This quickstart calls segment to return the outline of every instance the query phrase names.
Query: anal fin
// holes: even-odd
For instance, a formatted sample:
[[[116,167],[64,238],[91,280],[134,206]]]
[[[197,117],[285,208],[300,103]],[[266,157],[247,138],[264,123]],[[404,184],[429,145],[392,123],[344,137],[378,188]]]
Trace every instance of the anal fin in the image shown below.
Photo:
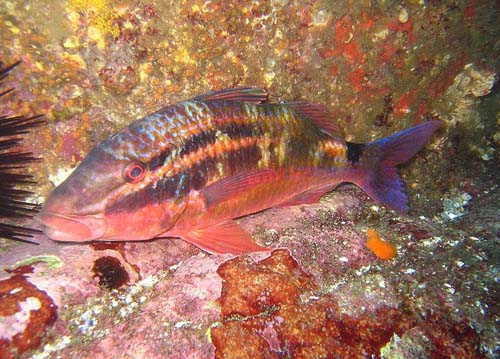
[[[271,249],[260,246],[254,242],[250,235],[243,230],[236,222],[229,220],[212,226],[200,229],[194,230],[182,235],[181,237],[188,242],[211,254],[224,254],[228,253],[238,255],[251,252],[257,252],[270,251]]]

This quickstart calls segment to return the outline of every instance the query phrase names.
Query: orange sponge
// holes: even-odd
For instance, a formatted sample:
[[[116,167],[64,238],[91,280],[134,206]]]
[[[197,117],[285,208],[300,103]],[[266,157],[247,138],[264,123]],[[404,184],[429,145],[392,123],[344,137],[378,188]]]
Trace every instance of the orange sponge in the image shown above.
[[[365,244],[367,248],[379,258],[379,259],[388,260],[392,259],[396,254],[396,247],[390,243],[381,238],[377,232],[373,229],[367,229],[367,236],[368,238]]]

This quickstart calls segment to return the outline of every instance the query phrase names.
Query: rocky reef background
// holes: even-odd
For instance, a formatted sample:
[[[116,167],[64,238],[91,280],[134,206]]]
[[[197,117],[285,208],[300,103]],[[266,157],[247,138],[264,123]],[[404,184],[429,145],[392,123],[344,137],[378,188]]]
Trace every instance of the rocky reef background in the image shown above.
[[[497,82],[500,71],[500,6],[497,1],[360,1],[137,1],[81,0],[28,2],[7,0],[0,3],[0,60],[5,66],[20,59],[21,63],[4,84],[16,90],[1,100],[0,116],[46,114],[47,124],[26,136],[25,148],[44,159],[28,167],[37,182],[29,201],[41,204],[49,191],[62,180],[97,143],[130,122],[164,106],[210,90],[238,86],[267,87],[274,101],[297,100],[325,104],[351,141],[364,142],[383,137],[431,117],[439,117],[445,125],[417,157],[401,169],[410,197],[411,213],[399,216],[375,204],[354,186],[347,185],[326,196],[319,204],[271,210],[240,220],[260,243],[279,249],[271,254],[241,257],[210,256],[179,240],[160,240],[143,243],[66,245],[38,236],[39,247],[0,239],[0,357],[151,358],[309,358],[377,356],[387,358],[499,358],[499,292],[500,190],[499,186],[500,92]],[[380,260],[364,246],[369,227],[398,248],[393,260]]]

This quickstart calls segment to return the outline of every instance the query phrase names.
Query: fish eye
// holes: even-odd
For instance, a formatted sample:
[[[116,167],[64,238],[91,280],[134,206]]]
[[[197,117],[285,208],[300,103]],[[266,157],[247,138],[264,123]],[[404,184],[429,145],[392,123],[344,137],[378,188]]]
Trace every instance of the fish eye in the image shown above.
[[[129,164],[124,168],[124,169],[122,173],[123,177],[126,182],[134,184],[140,182],[144,177],[146,172],[145,167],[142,163],[134,162]]]

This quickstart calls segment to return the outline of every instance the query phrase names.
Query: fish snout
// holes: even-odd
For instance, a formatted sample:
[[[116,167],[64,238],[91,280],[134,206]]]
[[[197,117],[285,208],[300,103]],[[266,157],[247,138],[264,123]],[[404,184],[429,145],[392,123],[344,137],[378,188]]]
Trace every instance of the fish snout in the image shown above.
[[[39,218],[45,226],[45,233],[52,239],[58,241],[80,242],[89,241],[101,238],[106,231],[106,224],[105,220],[94,215],[75,214],[70,201],[65,200],[56,196],[50,195],[39,214]]]
[[[89,241],[98,239],[104,235],[106,229],[104,220],[90,217],[69,217],[57,214],[43,212],[40,214],[40,218],[45,227],[45,233],[52,239],[58,241],[81,242]]]

